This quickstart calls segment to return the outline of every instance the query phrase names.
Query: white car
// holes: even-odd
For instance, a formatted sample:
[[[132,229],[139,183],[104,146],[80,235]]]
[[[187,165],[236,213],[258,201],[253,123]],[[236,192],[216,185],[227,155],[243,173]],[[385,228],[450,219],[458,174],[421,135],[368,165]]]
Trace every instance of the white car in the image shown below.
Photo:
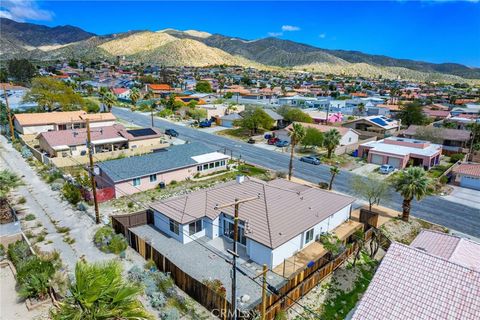
[[[391,165],[385,164],[381,166],[379,170],[380,172],[380,173],[384,174],[388,174],[394,171],[396,169]]]

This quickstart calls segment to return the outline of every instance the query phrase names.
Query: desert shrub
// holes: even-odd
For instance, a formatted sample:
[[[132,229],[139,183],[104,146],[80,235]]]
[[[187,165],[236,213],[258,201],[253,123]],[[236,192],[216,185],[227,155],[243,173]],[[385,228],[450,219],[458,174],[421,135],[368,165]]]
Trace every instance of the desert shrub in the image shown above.
[[[156,291],[157,292],[153,292],[150,296],[150,303],[152,307],[158,309],[164,307],[167,302],[167,300],[165,296],[162,292]]]
[[[52,183],[50,186],[53,191],[58,191],[62,189],[63,187],[63,183],[59,184],[61,183]]]
[[[319,182],[319,187],[322,189],[328,189],[329,184],[326,182]]]
[[[86,204],[87,203],[82,201],[77,204],[77,209],[84,212],[85,211],[87,211],[88,207],[88,205]]]
[[[447,176],[443,176],[439,179],[441,184],[446,184],[448,182],[448,178]]]
[[[130,201],[130,202],[127,203],[127,207],[129,208],[133,208],[134,204],[134,203]]]
[[[282,178],[282,179],[286,178],[287,175],[286,172],[282,171],[277,171],[276,173],[276,177],[278,178]]]
[[[62,189],[62,193],[66,200],[70,203],[74,205],[76,205],[82,199],[82,195],[78,187],[70,183],[65,183]]]
[[[25,220],[27,221],[31,221],[37,218],[36,217],[34,214],[29,214],[25,216]]]
[[[118,254],[124,251],[128,246],[127,242],[123,236],[119,234],[115,234],[114,230],[109,226],[105,226],[96,231],[94,237],[94,243],[102,252]]]
[[[52,170],[48,175],[46,179],[48,183],[58,182],[55,180],[59,180],[59,179],[63,180],[63,176],[61,172],[57,170]]]
[[[21,153],[22,157],[26,159],[29,159],[34,156],[33,155],[31,151],[27,146],[23,146],[21,150]]]
[[[287,314],[284,310],[279,310],[275,315],[275,316],[274,320],[286,320],[288,319]]]
[[[19,291],[19,295],[23,298],[29,298],[36,297],[42,300],[48,293],[50,279],[56,271],[51,261],[45,261],[35,256],[31,256],[31,257],[20,263],[17,269],[17,281],[20,288]]]
[[[167,308],[161,312],[161,319],[168,320],[176,320],[180,319],[180,314],[178,310],[174,308]]]
[[[15,266],[18,266],[20,262],[24,260],[32,254],[28,245],[25,241],[20,240],[10,245],[9,244],[7,253],[10,260]]]
[[[145,264],[145,269],[150,270],[153,268],[156,269],[156,265],[154,260],[152,259],[148,259],[146,263]]]
[[[460,161],[464,159],[464,154],[458,153],[460,154],[452,154],[450,157],[450,162],[453,163],[457,163],[455,162]]]
[[[108,246],[109,251],[115,254],[119,254],[124,251],[125,251],[128,245],[123,235],[117,234],[115,234],[112,238]]]
[[[156,114],[156,115],[160,117],[164,117],[165,118],[173,115],[173,111],[169,109],[164,109],[162,110]]]
[[[169,183],[173,186],[177,184],[177,181],[175,180],[173,180]]]
[[[19,204],[25,204],[26,202],[26,198],[22,196],[22,197],[19,198],[17,202]]]
[[[208,288],[217,293],[223,296],[227,295],[226,294],[226,290],[223,284],[220,280],[216,279],[210,280],[209,279],[205,279],[204,281],[203,279],[203,284],[205,284]]]

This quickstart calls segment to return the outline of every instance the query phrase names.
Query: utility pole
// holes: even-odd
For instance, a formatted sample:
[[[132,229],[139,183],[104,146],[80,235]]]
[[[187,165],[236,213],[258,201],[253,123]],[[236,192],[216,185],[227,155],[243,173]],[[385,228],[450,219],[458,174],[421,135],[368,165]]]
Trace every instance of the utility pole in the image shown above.
[[[237,270],[236,260],[239,256],[237,252],[238,229],[239,217],[239,204],[259,199],[259,195],[255,197],[253,197],[242,199],[235,198],[234,202],[221,205],[216,205],[214,209],[216,210],[228,207],[234,206],[234,219],[233,242],[233,250],[227,250],[232,256],[232,289],[231,296],[232,312],[233,320],[237,320],[237,314],[236,291],[236,268]]]
[[[87,139],[87,144],[89,159],[89,171],[91,182],[92,191],[93,195],[95,212],[95,218],[96,224],[100,224],[100,219],[98,203],[97,199],[96,188],[94,172],[93,151],[93,147],[91,143],[90,122],[88,118],[86,119]]]
[[[6,111],[8,118],[10,131],[12,144],[14,141],[15,143],[15,137],[14,130],[13,121],[10,108],[9,105],[7,93],[5,84],[3,86],[6,104]]]
[[[153,110],[153,106],[150,111],[151,111],[151,127],[154,128],[154,119]]]

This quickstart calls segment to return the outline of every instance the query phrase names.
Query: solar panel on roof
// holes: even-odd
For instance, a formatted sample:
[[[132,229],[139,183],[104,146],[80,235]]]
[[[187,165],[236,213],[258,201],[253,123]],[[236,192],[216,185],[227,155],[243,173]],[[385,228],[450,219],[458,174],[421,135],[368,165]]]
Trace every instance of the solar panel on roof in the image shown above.
[[[386,126],[388,125],[383,119],[379,118],[372,118],[374,119],[369,119],[373,122],[380,125],[381,126]]]
[[[151,135],[155,135],[157,134],[153,129],[149,128],[144,128],[142,129],[137,129],[127,130],[128,133],[135,137],[146,136]]]

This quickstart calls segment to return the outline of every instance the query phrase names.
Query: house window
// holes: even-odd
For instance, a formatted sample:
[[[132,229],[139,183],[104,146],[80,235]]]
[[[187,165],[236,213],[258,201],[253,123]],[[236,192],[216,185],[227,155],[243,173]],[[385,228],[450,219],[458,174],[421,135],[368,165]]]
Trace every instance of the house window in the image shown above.
[[[214,163],[213,162],[209,164],[209,168],[212,169],[210,168],[214,168]]]
[[[141,182],[141,179],[140,178],[136,178],[134,179],[133,180],[133,186],[140,186]]]
[[[305,233],[305,244],[306,244],[312,241],[313,240],[314,230],[313,228],[309,230]]]
[[[189,234],[190,236],[195,234],[201,231],[202,229],[202,220],[200,219],[196,221],[189,224]]]
[[[222,160],[221,162],[221,166],[224,166],[225,164],[225,160]]]
[[[66,130],[67,129],[66,124],[60,124],[59,126],[58,124],[58,129],[59,131],[64,130]]]
[[[200,165],[198,166],[197,167],[197,171],[202,171],[203,169],[204,168]]]
[[[208,170],[208,164],[204,164],[203,166],[203,170]]]
[[[155,174],[153,174],[149,176],[150,178],[150,182],[156,182],[157,180],[157,175]]]
[[[73,146],[71,147],[70,148],[71,151],[76,151],[77,149],[77,147],[75,146]]]
[[[220,166],[220,162],[218,161],[216,162],[215,163],[215,167],[219,167]]]
[[[169,219],[169,227],[170,231],[178,235],[179,233],[179,226],[178,222],[175,221],[171,219]]]
[[[73,125],[73,129],[78,129],[82,128],[82,124],[80,123],[74,123]]]

